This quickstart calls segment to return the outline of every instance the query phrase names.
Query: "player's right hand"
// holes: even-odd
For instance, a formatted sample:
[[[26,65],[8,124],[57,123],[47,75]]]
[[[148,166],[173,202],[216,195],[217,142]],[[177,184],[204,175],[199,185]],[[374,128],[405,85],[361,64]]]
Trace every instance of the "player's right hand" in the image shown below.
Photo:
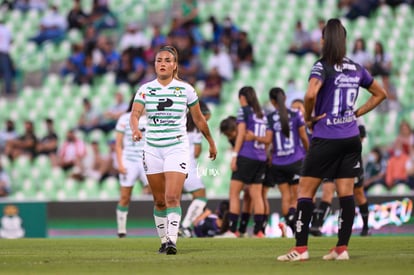
[[[132,140],[136,142],[136,141],[140,141],[142,138],[142,133],[138,128],[137,130],[133,130],[132,135]]]

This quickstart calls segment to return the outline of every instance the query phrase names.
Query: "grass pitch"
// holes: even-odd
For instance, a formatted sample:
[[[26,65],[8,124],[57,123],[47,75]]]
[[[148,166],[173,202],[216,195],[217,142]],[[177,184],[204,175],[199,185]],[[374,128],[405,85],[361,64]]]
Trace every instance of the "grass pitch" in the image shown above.
[[[294,239],[226,239],[208,238],[178,239],[178,255],[157,255],[159,244],[158,238],[95,239],[36,239],[0,240],[0,274],[181,274],[238,274],[369,274],[413,274],[414,266],[414,237],[393,237],[375,236],[364,238],[356,236],[351,239],[349,251],[351,260],[326,262],[321,259],[336,242],[336,238],[330,237],[315,238],[310,236],[309,245],[310,260],[305,262],[297,262],[285,263],[276,261],[276,256],[287,252],[294,244]]]

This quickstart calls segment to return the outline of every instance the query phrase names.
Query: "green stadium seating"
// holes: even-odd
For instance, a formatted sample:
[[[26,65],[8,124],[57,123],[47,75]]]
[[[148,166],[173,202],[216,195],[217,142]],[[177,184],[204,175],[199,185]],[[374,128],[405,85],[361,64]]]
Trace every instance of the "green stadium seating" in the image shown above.
[[[220,177],[203,177],[209,196],[227,196],[230,176],[229,165],[229,146],[225,137],[217,133],[220,121],[229,115],[235,115],[238,107],[237,91],[243,86],[250,85],[256,88],[261,103],[267,102],[267,91],[274,86],[285,87],[289,79],[293,78],[300,89],[305,90],[310,67],[317,58],[313,55],[306,55],[302,59],[286,54],[293,35],[293,30],[297,20],[301,19],[308,30],[315,28],[319,16],[326,19],[340,15],[337,5],[337,0],[311,1],[302,0],[280,1],[242,0],[234,1],[211,0],[199,2],[200,19],[206,20],[212,14],[220,21],[226,16],[230,16],[236,25],[249,33],[249,38],[253,42],[257,66],[250,71],[243,71],[236,74],[234,80],[224,85],[221,105],[212,107],[212,116],[209,122],[219,150],[219,158],[213,164],[220,172]],[[48,116],[55,119],[55,125],[60,141],[64,140],[67,130],[75,126],[82,109],[82,97],[90,98],[103,109],[111,104],[114,92],[121,89],[125,97],[135,91],[124,85],[116,85],[114,73],[96,79],[94,86],[83,85],[79,87],[73,84],[72,76],[60,78],[57,69],[60,63],[70,55],[72,42],[80,41],[82,34],[78,31],[70,31],[65,40],[57,44],[47,43],[41,47],[27,41],[36,31],[42,13],[31,11],[25,14],[15,10],[6,14],[6,23],[13,31],[14,41],[11,52],[17,68],[22,74],[24,81],[33,73],[34,80],[41,80],[40,88],[35,85],[25,86],[20,90],[18,99],[10,102],[0,98],[0,125],[4,125],[4,119],[11,118],[15,120],[18,132],[24,131],[21,122],[27,119],[34,119],[37,133],[44,134],[45,130],[42,119]],[[391,79],[395,85],[403,110],[380,115],[376,110],[360,118],[367,128],[368,136],[364,145],[364,152],[368,152],[372,146],[389,144],[396,136],[396,130],[392,127],[382,127],[386,125],[398,124],[402,118],[414,119],[413,96],[410,88],[414,86],[413,60],[414,56],[414,39],[411,34],[414,17],[413,10],[406,5],[399,5],[394,12],[388,5],[383,5],[369,18],[359,18],[354,21],[341,19],[348,31],[348,53],[352,48],[354,39],[362,35],[367,41],[368,49],[372,52],[373,43],[377,40],[382,41],[393,59],[394,72]],[[48,198],[52,200],[89,199],[119,199],[119,186],[116,179],[105,180],[100,189],[90,182],[77,182],[66,178],[65,173],[58,168],[53,168],[42,160],[37,160],[32,163],[20,160],[14,163],[6,162],[3,157],[2,164],[7,166],[13,179],[14,192],[12,197],[16,199],[37,198]],[[167,0],[110,0],[109,5],[117,14],[122,26],[130,22],[140,22],[145,26],[149,19],[147,14],[170,8],[171,2]],[[101,133],[95,132],[87,136],[80,132],[78,135],[87,140],[96,139],[102,144],[114,135],[105,136]],[[62,11],[68,11],[72,4],[71,1],[57,0],[53,2],[58,5]],[[199,160],[203,167],[210,167],[213,163],[206,157]],[[357,105],[367,99],[370,94],[361,91]],[[86,11],[90,10],[92,1],[82,1]],[[37,182],[44,182],[44,190],[38,190],[34,187]],[[202,34],[209,34],[209,25],[203,24]],[[134,187],[134,195],[139,195],[141,188]],[[44,172],[51,168],[51,172],[47,178]],[[203,53],[203,61],[207,59],[209,53]],[[278,191],[272,190],[272,195],[278,195]],[[207,150],[207,144],[203,143],[203,149]],[[121,28],[114,33],[119,34]],[[33,181],[26,180],[29,176]],[[28,112],[17,111],[24,109]],[[390,194],[386,191],[379,193]]]

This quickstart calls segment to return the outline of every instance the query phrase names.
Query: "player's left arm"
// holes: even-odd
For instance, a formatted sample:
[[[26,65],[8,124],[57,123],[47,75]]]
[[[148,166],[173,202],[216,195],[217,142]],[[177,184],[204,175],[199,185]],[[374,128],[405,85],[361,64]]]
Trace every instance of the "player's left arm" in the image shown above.
[[[204,116],[201,111],[199,103],[198,102],[195,104],[190,106],[190,112],[196,126],[201,132],[208,142],[209,146],[210,157],[213,161],[215,159],[217,154],[217,150],[215,144],[215,143],[211,135],[208,125]]]
[[[372,84],[369,86],[367,90],[371,93],[371,97],[360,107],[354,112],[356,117],[359,117],[367,113],[373,109],[377,106],[384,100],[387,98],[387,93],[384,88],[380,85],[378,81],[374,80],[373,80]]]

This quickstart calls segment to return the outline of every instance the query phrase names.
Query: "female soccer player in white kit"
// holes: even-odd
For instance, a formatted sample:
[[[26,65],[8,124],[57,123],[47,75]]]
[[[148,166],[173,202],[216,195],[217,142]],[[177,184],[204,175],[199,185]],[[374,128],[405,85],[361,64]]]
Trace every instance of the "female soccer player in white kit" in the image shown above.
[[[193,236],[191,227],[196,219],[202,214],[207,203],[206,191],[205,186],[201,178],[201,175],[197,160],[201,154],[202,148],[202,133],[197,129],[190,113],[187,116],[187,130],[190,147],[190,163],[189,172],[184,184],[183,191],[192,195],[192,200],[182,221],[179,235],[183,237],[191,237]],[[199,104],[202,113],[207,120],[210,118],[211,114],[207,104],[200,100]]]
[[[197,127],[203,134],[209,144],[209,155],[211,159],[215,160],[217,152],[215,144],[212,138],[206,121],[200,110],[197,94],[192,86],[178,78],[178,55],[176,49],[170,46],[164,46],[156,54],[155,63],[156,79],[143,85],[138,89],[133,106],[130,122],[133,133],[133,140],[138,141],[144,137],[139,129],[139,119],[145,109],[148,120],[144,149],[144,166],[154,200],[154,216],[156,228],[161,241],[160,253],[173,254],[177,253],[176,245],[181,217],[181,195],[185,179],[188,172],[189,162],[189,145],[186,127],[186,114],[189,109]]]
[[[125,237],[127,233],[126,229],[128,209],[134,184],[138,180],[145,186],[149,185],[145,173],[142,158],[143,154],[144,140],[135,142],[132,138],[132,132],[129,123],[134,97],[132,97],[128,108],[127,112],[118,119],[115,129],[116,133],[116,144],[115,142],[116,159],[118,164],[119,178],[121,187],[120,190],[121,195],[116,209],[117,225],[117,233],[120,238]],[[141,132],[145,132],[146,125],[147,123],[146,116],[142,115],[139,122]]]

